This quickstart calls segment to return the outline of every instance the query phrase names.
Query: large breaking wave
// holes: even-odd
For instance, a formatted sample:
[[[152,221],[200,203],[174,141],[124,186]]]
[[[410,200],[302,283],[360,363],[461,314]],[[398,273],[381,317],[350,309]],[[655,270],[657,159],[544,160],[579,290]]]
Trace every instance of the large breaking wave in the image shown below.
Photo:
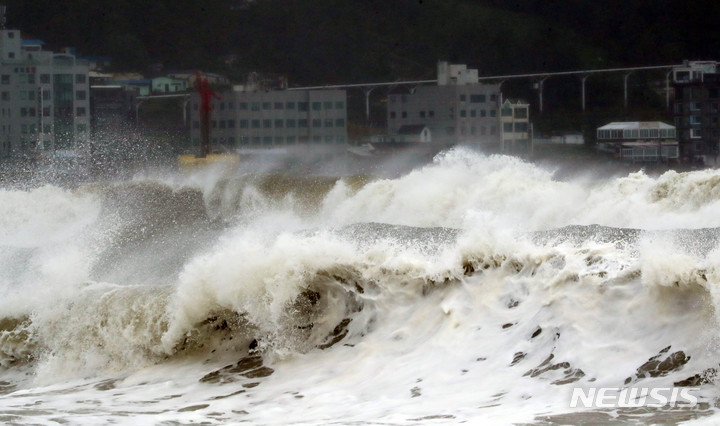
[[[679,421],[713,415],[719,395],[716,388],[719,296],[720,172],[710,170],[649,176],[641,172],[610,179],[588,176],[572,181],[555,180],[552,172],[511,157],[488,157],[459,149],[440,154],[432,164],[393,179],[243,173],[146,176],[129,181],[87,185],[71,190],[50,186],[29,190],[0,190],[0,395],[6,421],[39,422],[65,416],[93,415],[105,419],[159,415],[182,423],[200,417],[216,422],[282,423],[291,415],[299,422],[454,422],[480,418],[503,422],[572,422],[585,419]],[[569,409],[569,388],[591,386],[686,386],[699,393],[701,405],[642,412],[615,410],[585,414]],[[40,395],[45,399],[34,411],[18,415],[18,409]],[[77,394],[68,408],[54,392]]]

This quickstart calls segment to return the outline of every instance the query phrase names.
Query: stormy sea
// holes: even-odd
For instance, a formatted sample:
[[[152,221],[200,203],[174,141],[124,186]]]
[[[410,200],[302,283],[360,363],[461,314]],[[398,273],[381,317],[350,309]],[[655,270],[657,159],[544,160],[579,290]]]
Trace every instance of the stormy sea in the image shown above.
[[[720,170],[706,170],[598,177],[590,171],[567,180],[557,177],[554,169],[506,156],[489,156],[458,148],[439,153],[432,162],[396,176],[299,174],[279,171],[208,169],[188,173],[142,172],[129,179],[0,189],[0,422],[4,424],[426,424],[711,424],[718,421],[720,391],[715,381],[720,364]],[[638,389],[631,400],[613,404],[572,404],[574,390],[606,389]],[[694,398],[651,405],[643,392],[666,388]]]

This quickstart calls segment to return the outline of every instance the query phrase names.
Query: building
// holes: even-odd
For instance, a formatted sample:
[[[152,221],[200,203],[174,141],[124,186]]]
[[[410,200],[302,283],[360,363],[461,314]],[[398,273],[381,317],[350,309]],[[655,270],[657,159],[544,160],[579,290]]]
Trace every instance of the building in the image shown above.
[[[529,103],[519,100],[506,99],[501,106],[500,115],[500,120],[502,124],[502,152],[510,154],[526,154],[531,152],[532,148],[531,131],[529,117]]]
[[[501,134],[498,114],[500,97],[499,84],[479,84],[477,70],[467,69],[465,65],[450,65],[446,62],[439,62],[437,86],[419,86],[410,93],[396,93],[388,96],[388,130],[390,137],[398,135],[404,126],[427,126],[432,135],[433,143],[440,145],[450,145],[460,143],[472,144],[490,150],[499,151],[501,147]]]
[[[188,90],[188,79],[180,79],[169,77],[157,77],[152,79],[151,83],[152,89],[152,94],[169,94],[181,92]]]
[[[680,144],[680,152],[684,161],[689,162],[717,165],[717,160],[720,149],[720,63],[713,61],[685,61],[684,65],[673,68],[673,84],[675,99],[673,110],[673,114]]]
[[[221,99],[213,99],[210,126],[210,140],[212,150],[235,150],[300,146],[335,147],[345,149],[347,142],[347,118],[346,95],[345,90],[259,90],[255,87],[235,86],[232,90],[219,93]],[[199,96],[194,92],[191,101],[191,145],[200,147],[200,137]]]
[[[612,122],[597,129],[597,144],[598,150],[611,153],[617,158],[625,162],[640,163],[675,162],[679,160],[679,147],[677,139],[676,128],[666,123],[655,121],[653,122]]]
[[[22,40],[20,31],[1,28],[0,33],[0,158],[34,156],[41,152],[58,157],[75,156],[75,151],[88,136],[90,120],[88,65],[71,54],[59,54],[42,50],[43,43],[37,40]]]

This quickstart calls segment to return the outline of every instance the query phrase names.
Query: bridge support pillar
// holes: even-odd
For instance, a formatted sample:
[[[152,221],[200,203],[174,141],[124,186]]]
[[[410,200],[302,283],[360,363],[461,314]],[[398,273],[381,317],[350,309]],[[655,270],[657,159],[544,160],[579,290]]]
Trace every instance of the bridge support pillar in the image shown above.
[[[628,79],[632,73],[632,71],[627,73],[623,75],[624,85],[624,107],[627,111],[628,105]]]
[[[370,95],[372,92],[376,87],[372,87],[368,88],[363,88],[363,90],[365,97],[365,106],[366,118],[369,123],[370,117],[370,103],[369,98],[370,100]]]
[[[587,78],[591,75],[587,74],[586,74],[581,77],[581,97],[582,111],[584,112],[586,109],[586,82]]]

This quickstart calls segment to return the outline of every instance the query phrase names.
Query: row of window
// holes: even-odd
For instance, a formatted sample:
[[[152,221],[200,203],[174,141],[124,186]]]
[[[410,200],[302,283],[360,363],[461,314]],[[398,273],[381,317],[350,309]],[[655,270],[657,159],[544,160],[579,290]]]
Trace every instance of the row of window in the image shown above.
[[[23,135],[30,134],[36,134],[38,129],[38,125],[34,123],[29,124],[21,124],[20,128]],[[88,131],[88,125],[84,123],[80,123],[75,126],[76,131],[79,133],[84,133]],[[0,129],[3,134],[7,134],[12,133],[12,125],[2,125]],[[43,133],[48,134],[52,134],[52,126],[46,123],[43,127],[44,130]]]
[[[514,123],[510,122],[505,122],[507,123],[503,123],[503,131],[506,132],[527,132],[528,130],[528,123],[526,122],[518,122]],[[514,126],[514,131],[513,129]]]
[[[20,117],[36,117],[38,114],[38,110],[34,107],[21,107],[20,110]],[[75,115],[78,117],[83,117],[87,116],[87,109],[84,107],[76,107],[75,110]],[[3,117],[12,117],[12,109],[8,108],[0,108],[0,115]],[[44,117],[50,117],[51,107],[45,107],[42,109]]]
[[[32,90],[27,91],[18,91],[18,100],[23,101],[32,101],[36,100],[36,91]],[[75,93],[75,100],[82,101],[87,100],[87,91],[83,90],[77,90]],[[50,101],[52,98],[52,93],[49,89],[42,91],[42,97],[44,101]],[[11,93],[8,91],[2,91],[0,95],[0,99],[4,101],[11,101]],[[59,93],[59,100],[67,100],[72,101],[72,92],[67,93]]]
[[[599,129],[597,132],[598,139],[608,140],[611,139],[655,139],[659,138],[663,139],[668,138],[676,138],[676,129]]]
[[[17,79],[16,83],[21,84],[35,84],[36,80],[36,75],[33,73],[19,73],[17,75]],[[75,74],[74,80],[76,84],[85,84],[87,81],[87,76],[84,74]],[[7,74],[2,74],[0,77],[0,85],[7,85],[11,84],[11,75]],[[50,74],[40,74],[39,80],[41,84],[50,84],[51,80]],[[66,77],[62,79],[68,82],[72,82],[72,79],[71,75],[62,75],[65,76],[69,76],[70,78]],[[18,73],[18,67],[14,71]]]
[[[231,136],[226,138],[212,138],[212,144],[227,144],[235,146],[237,141],[237,146],[257,146],[309,144],[345,144],[347,139],[343,136],[312,136],[314,137],[302,136],[298,137],[292,136],[283,137],[279,136],[274,137],[270,136],[258,137],[259,136],[252,137],[244,136],[237,138]],[[195,139],[195,143],[199,144],[199,139]]]
[[[313,111],[344,110],[345,106],[345,101],[340,101],[290,102],[238,102],[237,105],[232,101],[226,102],[219,102],[212,104],[220,110],[235,110],[235,106],[239,111],[248,110],[255,111],[286,110],[309,111],[311,108]],[[198,111],[198,103],[193,103],[193,108]]]
[[[467,118],[469,112],[469,117],[472,118],[480,117],[481,118],[489,116],[490,117],[496,117],[497,115],[496,110],[493,109],[489,110],[482,109],[478,110],[473,109],[469,110],[464,109],[459,111],[460,118]],[[418,118],[435,118],[435,110],[422,110],[418,112]],[[396,111],[389,111],[390,119],[395,119],[399,116]],[[400,111],[400,118],[408,118],[408,111]],[[450,118],[453,119],[454,115],[451,110]]]
[[[514,108],[506,107],[501,109],[501,117],[512,117],[514,111],[514,117],[522,119],[528,118],[528,109],[525,107],[518,107]]]
[[[675,103],[675,113],[680,114],[687,112],[697,112],[702,111],[703,103],[699,101],[694,101],[686,104],[680,103]],[[713,102],[709,104],[710,106],[710,111],[714,113],[720,112],[720,103],[716,102]]]
[[[489,99],[490,102],[497,102],[497,94],[491,94],[488,96],[485,94],[470,94],[469,97],[465,94],[459,94],[459,102],[467,102],[468,98],[469,98],[470,103],[485,103]],[[390,103],[395,103],[399,97],[401,103],[408,103],[408,95],[394,95],[390,97]]]
[[[260,119],[246,120],[244,119],[237,122],[239,128],[244,129],[252,128],[257,129],[263,128],[264,129],[301,128],[307,128],[311,126],[313,128],[345,128],[345,119],[315,119],[311,120],[305,119],[287,119],[285,120],[281,119],[269,120],[271,119],[259,120]],[[229,129],[236,129],[236,120],[212,120],[211,124],[212,128]],[[193,121],[193,128],[199,128],[199,121]]]

